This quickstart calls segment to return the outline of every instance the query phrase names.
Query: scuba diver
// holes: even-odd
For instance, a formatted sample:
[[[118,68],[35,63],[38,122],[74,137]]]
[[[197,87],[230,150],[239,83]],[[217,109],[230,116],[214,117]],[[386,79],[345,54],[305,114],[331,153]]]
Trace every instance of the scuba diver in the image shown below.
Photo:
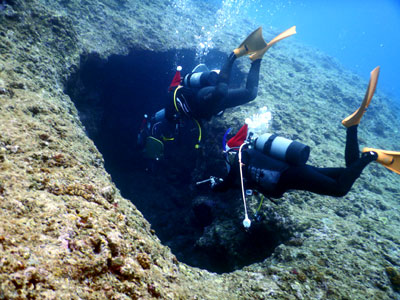
[[[250,220],[248,219],[244,189],[245,184],[247,189],[254,189],[268,197],[279,198],[289,190],[303,190],[322,195],[341,197],[346,195],[365,167],[374,160],[400,175],[400,152],[389,151],[364,147],[360,156],[357,134],[358,125],[371,100],[375,90],[379,73],[379,66],[371,72],[368,89],[361,105],[355,112],[341,122],[346,128],[345,160],[346,168],[319,168],[306,164],[311,149],[302,143],[267,133],[254,138],[248,131],[246,123],[236,135],[228,141],[227,162],[230,167],[228,175],[223,179],[211,178],[212,190],[221,192],[236,187],[241,187],[245,210],[245,219],[242,223],[246,228],[250,227]]]
[[[212,116],[222,114],[225,109],[248,103],[256,98],[258,89],[260,67],[262,57],[270,47],[279,41],[296,33],[296,28],[294,26],[277,36],[268,43],[263,39],[261,27],[252,32],[228,57],[221,70],[210,70],[203,64],[198,65],[193,71],[182,78],[180,74],[181,67],[178,68],[169,88],[168,104],[165,108],[159,111],[151,118],[146,115],[139,132],[138,144],[144,146],[144,153],[145,157],[158,160],[163,156],[164,143],[175,139],[183,122],[190,120],[194,123],[198,131],[198,137],[194,148],[198,148],[201,141],[201,120],[209,120]],[[247,78],[246,86],[242,88],[228,88],[231,70],[236,59],[248,54],[252,63]]]

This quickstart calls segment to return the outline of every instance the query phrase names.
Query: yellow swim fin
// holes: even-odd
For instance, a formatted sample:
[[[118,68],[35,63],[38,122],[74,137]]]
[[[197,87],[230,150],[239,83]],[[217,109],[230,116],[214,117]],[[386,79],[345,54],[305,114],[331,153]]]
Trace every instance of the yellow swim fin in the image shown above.
[[[377,161],[385,167],[394,172],[398,174],[400,174],[400,152],[393,151],[389,151],[371,148],[364,148],[362,151],[363,153],[372,151],[377,153],[378,155]]]
[[[254,53],[254,52],[264,48],[267,44],[264,40],[262,34],[262,27],[259,27],[259,28],[252,32],[240,45],[240,46],[233,51],[237,58],[245,55],[248,54]]]
[[[347,128],[358,124],[370,103],[375,91],[379,74],[380,68],[378,65],[374,70],[371,71],[370,75],[370,79],[369,83],[365,96],[361,105],[354,113],[342,120],[342,124]]]
[[[296,34],[296,26],[294,26],[286,30],[277,36],[273,39],[263,48],[250,55],[250,59],[253,61],[257,59],[259,59],[263,57],[263,56],[270,47],[279,41],[292,35]]]

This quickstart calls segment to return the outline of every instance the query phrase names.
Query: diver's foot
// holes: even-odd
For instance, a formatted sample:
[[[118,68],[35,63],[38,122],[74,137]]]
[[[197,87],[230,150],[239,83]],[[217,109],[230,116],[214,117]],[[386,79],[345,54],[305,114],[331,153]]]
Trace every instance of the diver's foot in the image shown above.
[[[247,54],[249,54],[249,50],[247,46],[245,45],[242,46],[233,50],[234,55],[235,53],[236,58],[239,58]]]
[[[366,109],[365,105],[363,108],[363,106],[358,109],[352,114],[344,119],[343,119],[341,123],[347,128],[354,126],[359,124],[362,117],[366,110]]]
[[[262,27],[260,27],[254,31],[240,44],[238,48],[234,49],[233,53],[234,52],[237,58],[242,57],[240,56],[248,55],[257,51],[264,48],[267,45],[262,36]]]
[[[376,152],[372,151],[366,151],[368,152],[363,152],[361,155],[362,158],[368,161],[373,162],[371,161],[376,161],[378,158],[378,154]]]
[[[267,50],[271,47],[267,45],[267,46],[260,50],[255,52],[254,53],[250,55],[250,59],[253,61],[257,60],[258,59],[262,59],[262,58],[267,51]]]
[[[279,41],[288,37],[292,35],[296,34],[296,26],[292,26],[292,27],[288,29],[281,33],[264,46],[262,49],[256,50],[251,56],[250,54],[250,59],[253,61],[259,59],[261,59],[270,47]]]
[[[369,153],[371,152],[376,153],[377,156],[376,161],[383,165],[385,167],[396,173],[400,174],[400,152],[383,150],[379,149],[369,148],[364,148],[362,151],[364,156],[364,153]]]

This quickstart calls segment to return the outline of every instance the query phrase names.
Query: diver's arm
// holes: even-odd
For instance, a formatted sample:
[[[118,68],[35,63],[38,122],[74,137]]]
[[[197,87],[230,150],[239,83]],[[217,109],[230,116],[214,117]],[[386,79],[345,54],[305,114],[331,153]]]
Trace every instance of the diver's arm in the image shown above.
[[[216,192],[224,192],[232,188],[235,188],[235,184],[236,180],[239,175],[239,168],[237,154],[235,160],[231,167],[229,172],[225,178],[221,181],[217,181],[217,182],[213,187],[212,185],[212,190]]]

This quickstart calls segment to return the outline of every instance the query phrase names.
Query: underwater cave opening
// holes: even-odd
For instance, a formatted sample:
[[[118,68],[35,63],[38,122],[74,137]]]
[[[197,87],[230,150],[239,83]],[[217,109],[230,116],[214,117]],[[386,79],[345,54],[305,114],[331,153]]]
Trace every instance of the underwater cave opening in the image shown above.
[[[137,136],[144,114],[152,114],[166,106],[168,88],[178,64],[183,66],[182,75],[191,71],[196,65],[196,53],[191,50],[180,50],[164,52],[142,51],[134,50],[128,56],[112,55],[104,60],[94,53],[82,56],[80,69],[70,77],[65,90],[77,107],[81,121],[87,133],[104,157],[105,167],[123,196],[135,204],[149,222],[164,245],[169,246],[178,259],[186,264],[219,273],[229,272],[254,262],[261,261],[272,254],[277,246],[288,239],[291,234],[269,222],[255,224],[250,232],[246,232],[242,229],[240,220],[232,221],[234,227],[227,230],[231,233],[237,231],[233,236],[226,235],[225,240],[215,233],[231,216],[230,212],[239,203],[231,203],[222,198],[230,198],[229,194],[221,197],[221,201],[215,201],[215,197],[208,197],[209,191],[194,188],[192,175],[194,171],[206,173],[203,168],[199,168],[198,151],[188,141],[191,136],[184,136],[171,153],[158,163],[150,162],[143,158],[142,149],[137,146]],[[212,50],[202,61],[211,69],[219,69],[227,54]],[[231,83],[236,86],[243,82],[245,76],[235,65],[232,74]],[[203,201],[193,201],[200,194]]]

